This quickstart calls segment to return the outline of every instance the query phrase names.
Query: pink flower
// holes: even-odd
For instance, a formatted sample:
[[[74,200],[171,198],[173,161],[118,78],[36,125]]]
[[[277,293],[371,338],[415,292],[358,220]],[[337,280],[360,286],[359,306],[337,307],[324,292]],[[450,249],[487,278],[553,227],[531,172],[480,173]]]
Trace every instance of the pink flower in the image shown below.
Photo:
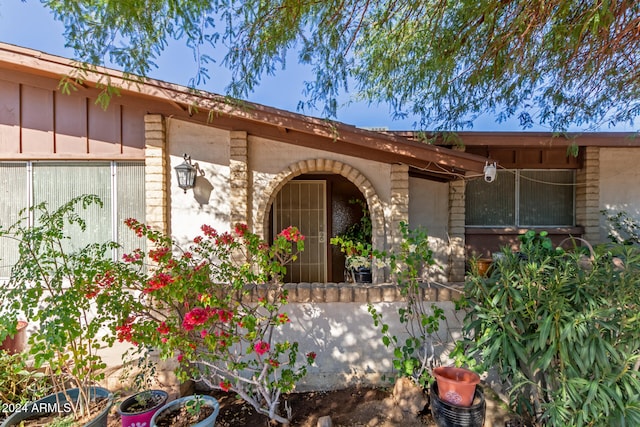
[[[180,363],[181,363],[184,357],[184,355],[183,354],[179,354],[177,357],[177,361]]]
[[[208,320],[209,316],[209,311],[203,308],[197,307],[186,313],[182,325],[185,330],[189,331],[193,330],[195,326],[198,326],[203,324]]]
[[[292,226],[290,226],[280,232],[279,235],[283,236],[287,241],[296,242],[305,240],[305,236],[301,234],[297,228]]]
[[[221,381],[219,384],[220,389],[225,392],[228,392],[231,388],[231,384],[227,381]]]
[[[254,350],[255,350],[257,354],[262,355],[269,351],[270,347],[270,345],[266,342],[262,341],[258,341],[254,346]]]
[[[208,331],[205,329],[203,329],[200,334],[202,339],[206,338],[207,335],[208,337]]]

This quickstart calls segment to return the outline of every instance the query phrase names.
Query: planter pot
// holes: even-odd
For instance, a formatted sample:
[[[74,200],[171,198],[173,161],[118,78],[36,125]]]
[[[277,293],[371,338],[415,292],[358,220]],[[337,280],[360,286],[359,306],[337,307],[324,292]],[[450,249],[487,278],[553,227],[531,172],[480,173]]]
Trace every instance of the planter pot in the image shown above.
[[[122,427],[149,427],[153,416],[160,408],[166,404],[168,397],[168,393],[162,390],[148,390],[136,394],[124,400],[119,406],[118,411],[121,417],[121,423]]]
[[[477,260],[476,263],[478,275],[482,276],[483,277],[487,275],[487,273],[492,265],[493,261],[493,259],[486,258],[482,258]]]
[[[475,387],[474,398],[472,404],[467,407],[454,405],[442,400],[439,395],[438,382],[434,382],[430,388],[430,402],[431,412],[438,427],[483,427],[486,413],[486,404],[483,392],[480,386]]]
[[[372,283],[372,273],[370,268],[362,267],[356,269],[352,269],[352,274],[355,282],[358,283]]]
[[[0,427],[7,427],[18,426],[23,421],[30,419],[37,419],[51,414],[55,412],[60,412],[64,415],[71,413],[71,405],[76,403],[79,393],[79,388],[65,390],[72,402],[69,402],[63,392],[50,395],[27,405],[11,415],[0,425]],[[107,427],[108,415],[113,402],[113,394],[101,387],[91,387],[89,391],[91,398],[104,398],[108,399],[107,405],[88,422],[83,425],[83,427]]]
[[[17,326],[17,333],[13,336],[7,336],[2,343],[0,348],[11,354],[21,353],[24,350],[26,341],[26,329],[29,324],[25,321],[19,320]]]
[[[449,367],[438,367],[432,370],[438,386],[440,400],[441,399],[453,405],[467,407],[471,405],[474,398],[476,386],[480,381],[479,375],[469,370],[463,368]]]
[[[188,396],[171,401],[163,406],[153,415],[150,426],[155,427],[162,426],[163,420],[166,420],[171,417],[171,413],[178,413],[191,401],[197,398],[202,399],[202,406],[210,408],[212,412],[209,416],[191,425],[191,427],[213,427],[220,410],[219,402],[213,397],[205,395],[199,395],[197,396]],[[170,423],[165,425],[171,425]]]

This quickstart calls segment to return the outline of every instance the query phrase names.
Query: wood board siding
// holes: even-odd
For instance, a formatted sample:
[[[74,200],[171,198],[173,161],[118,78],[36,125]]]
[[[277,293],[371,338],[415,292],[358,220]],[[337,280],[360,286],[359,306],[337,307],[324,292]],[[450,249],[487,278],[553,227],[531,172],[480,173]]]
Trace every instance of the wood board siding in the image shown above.
[[[10,72],[5,72],[0,75],[0,159],[7,160],[42,159],[82,159],[86,160],[103,159],[144,160],[144,118],[146,111],[138,105],[129,105],[119,102],[119,98],[114,97],[106,110],[96,103],[96,92],[82,88],[67,95],[57,90],[53,80],[38,78],[32,80],[27,76],[15,76]]]

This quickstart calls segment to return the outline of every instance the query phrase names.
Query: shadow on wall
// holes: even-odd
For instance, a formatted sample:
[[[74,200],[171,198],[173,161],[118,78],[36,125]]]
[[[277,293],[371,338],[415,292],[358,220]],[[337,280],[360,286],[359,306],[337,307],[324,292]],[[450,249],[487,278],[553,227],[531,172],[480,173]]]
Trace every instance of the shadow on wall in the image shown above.
[[[292,322],[279,332],[289,340],[298,342],[301,355],[313,351],[318,355],[314,366],[309,368],[307,376],[298,384],[296,391],[305,391],[339,389],[355,384],[382,384],[395,378],[392,363],[393,349],[383,346],[380,330],[374,326],[372,318],[368,312],[366,303],[290,303],[285,308]],[[449,364],[447,355],[461,335],[461,329],[464,313],[456,313],[453,302],[438,302],[437,305],[444,309],[447,320],[442,322],[439,334],[435,341],[436,353],[443,364]],[[399,324],[397,310],[404,303],[375,303],[374,307],[383,314],[384,322],[389,324],[390,331],[397,336],[399,342],[403,342],[408,335],[403,325]]]

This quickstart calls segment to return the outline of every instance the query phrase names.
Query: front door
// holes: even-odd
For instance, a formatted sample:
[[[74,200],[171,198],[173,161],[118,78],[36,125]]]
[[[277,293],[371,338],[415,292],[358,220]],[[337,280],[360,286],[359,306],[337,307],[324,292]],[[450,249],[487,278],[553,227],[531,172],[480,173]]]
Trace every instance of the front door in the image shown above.
[[[296,226],[305,237],[305,249],[294,263],[286,265],[287,273],[284,281],[293,283],[306,282],[325,282],[327,277],[326,196],[326,181],[320,180],[295,180],[287,182],[278,194],[273,204],[273,227],[274,233],[278,233],[283,229],[289,226]]]

